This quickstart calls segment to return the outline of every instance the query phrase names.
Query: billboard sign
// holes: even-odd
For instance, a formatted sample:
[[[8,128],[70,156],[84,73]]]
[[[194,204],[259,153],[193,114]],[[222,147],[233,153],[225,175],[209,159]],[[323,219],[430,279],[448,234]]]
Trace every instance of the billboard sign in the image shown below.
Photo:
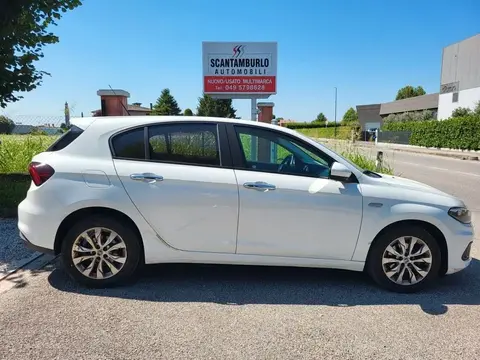
[[[202,46],[203,54],[203,89],[206,94],[217,94],[232,95],[232,99],[237,95],[269,95],[276,94],[277,60],[277,42],[203,42]]]

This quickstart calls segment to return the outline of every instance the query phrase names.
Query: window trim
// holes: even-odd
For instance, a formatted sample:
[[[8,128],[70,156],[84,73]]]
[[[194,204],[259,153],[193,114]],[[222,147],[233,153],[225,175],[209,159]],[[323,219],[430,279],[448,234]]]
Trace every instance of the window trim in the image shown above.
[[[263,128],[246,123],[246,124],[237,124],[227,124],[227,129],[228,141],[229,141],[232,154],[233,168],[237,170],[250,171],[260,173],[266,173],[279,175],[291,176],[336,180],[330,177],[322,177],[303,174],[302,175],[298,174],[282,173],[275,172],[268,170],[247,168],[246,163],[245,155],[243,152],[242,147],[239,141],[235,127],[246,127],[273,133],[286,138],[297,143],[313,153],[321,152],[329,161],[330,167],[333,162],[338,161],[324,152],[299,138],[287,133],[273,129]],[[352,171],[352,177],[347,181],[342,181],[346,183],[358,183],[358,180]]]
[[[215,168],[233,168],[233,164],[226,129],[226,124],[214,121],[205,121],[173,120],[151,123],[145,123],[117,131],[110,136],[108,141],[112,159],[119,160],[136,161],[140,162],[161,163],[177,165],[197,166]],[[219,154],[220,164],[216,165],[192,163],[158,160],[154,160],[150,159],[148,143],[149,127],[166,125],[164,126],[178,125],[176,124],[189,125],[215,125],[217,129],[217,142]],[[144,128],[144,149],[145,153],[143,159],[121,157],[116,155],[113,145],[113,139],[117,136],[140,128]]]

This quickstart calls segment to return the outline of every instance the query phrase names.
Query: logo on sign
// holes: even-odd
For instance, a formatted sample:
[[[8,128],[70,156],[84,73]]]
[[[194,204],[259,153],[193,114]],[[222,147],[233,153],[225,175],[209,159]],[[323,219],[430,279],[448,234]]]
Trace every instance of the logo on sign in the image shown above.
[[[440,93],[443,94],[453,92],[458,92],[459,82],[452,82],[454,83],[442,84],[441,87]]]
[[[233,48],[233,53],[232,57],[235,58],[237,58],[245,53],[244,52],[245,45],[238,45]]]

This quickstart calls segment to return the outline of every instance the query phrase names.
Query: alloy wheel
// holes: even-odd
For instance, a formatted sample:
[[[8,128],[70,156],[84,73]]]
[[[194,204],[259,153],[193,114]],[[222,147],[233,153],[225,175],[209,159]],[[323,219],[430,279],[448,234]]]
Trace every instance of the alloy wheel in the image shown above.
[[[425,242],[417,237],[409,236],[403,236],[394,240],[388,245],[383,253],[382,260],[382,267],[384,272],[388,279],[397,284],[407,286],[417,284],[426,278],[430,271],[432,266],[432,254],[431,250]]]
[[[127,259],[127,248],[123,239],[114,231],[110,229],[102,227],[96,227],[87,230],[80,234],[74,241],[71,253],[73,263],[78,271],[88,278],[102,280],[112,277],[119,273],[124,266]]]

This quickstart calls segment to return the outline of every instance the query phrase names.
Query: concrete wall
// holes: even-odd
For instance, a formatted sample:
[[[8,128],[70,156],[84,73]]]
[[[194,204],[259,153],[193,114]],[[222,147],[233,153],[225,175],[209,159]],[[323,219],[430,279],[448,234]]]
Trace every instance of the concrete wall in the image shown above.
[[[453,83],[458,81],[459,89],[460,91],[473,88],[480,87],[480,34],[443,48],[441,81],[441,85],[446,84]]]
[[[441,120],[449,118],[454,110],[459,107],[464,107],[468,108],[473,109],[478,101],[480,101],[480,87],[459,91],[458,96],[458,102],[452,102],[453,93],[441,94],[439,98],[438,119]]]
[[[459,107],[465,107],[473,109],[480,100],[480,34],[443,48],[441,82],[441,92],[439,99],[438,119],[445,119],[450,117],[453,110]],[[458,91],[458,102],[453,102],[453,94]],[[447,90],[446,84],[452,84]]]
[[[401,113],[406,112],[427,110],[431,110],[435,111],[438,107],[439,99],[439,93],[433,93],[420,96],[399,100],[387,103],[382,103],[380,110],[380,115],[385,116],[394,113]]]

